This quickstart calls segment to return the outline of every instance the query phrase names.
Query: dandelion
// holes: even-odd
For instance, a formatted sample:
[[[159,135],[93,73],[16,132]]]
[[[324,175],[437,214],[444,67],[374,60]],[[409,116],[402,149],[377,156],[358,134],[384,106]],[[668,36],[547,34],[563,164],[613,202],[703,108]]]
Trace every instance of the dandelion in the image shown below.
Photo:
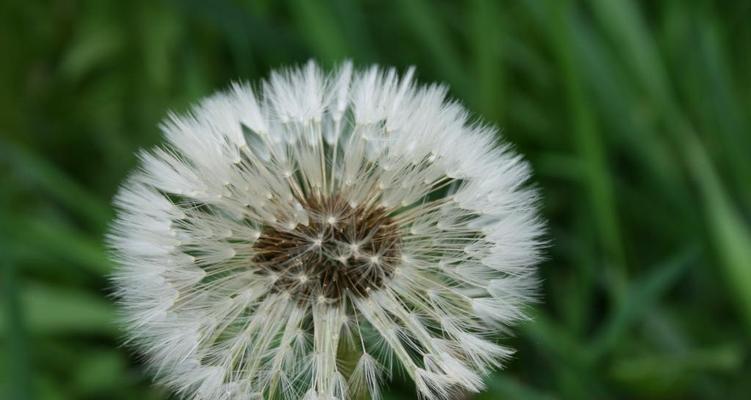
[[[500,365],[513,351],[494,342],[493,337],[524,317],[523,308],[534,295],[542,224],[537,214],[536,192],[525,184],[531,172],[527,163],[507,146],[496,144],[496,129],[470,120],[459,103],[446,99],[447,87],[415,85],[411,68],[402,77],[394,70],[375,67],[356,72],[348,62],[328,76],[311,62],[304,67],[275,72],[256,89],[242,84],[203,100],[186,115],[170,115],[162,125],[167,145],[140,153],[140,168],[127,179],[114,201],[119,211],[108,238],[118,268],[114,279],[129,336],[160,380],[184,399],[322,399],[379,398],[380,388],[396,368],[414,381],[419,394],[425,399],[446,399],[483,389],[483,376]]]

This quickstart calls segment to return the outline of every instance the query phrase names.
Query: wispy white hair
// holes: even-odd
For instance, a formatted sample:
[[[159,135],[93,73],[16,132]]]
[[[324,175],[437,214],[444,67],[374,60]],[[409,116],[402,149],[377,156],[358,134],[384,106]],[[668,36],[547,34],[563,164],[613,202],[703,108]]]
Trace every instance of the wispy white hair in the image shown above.
[[[418,393],[426,399],[447,399],[463,391],[479,392],[484,388],[483,377],[513,352],[493,341],[496,334],[524,317],[524,308],[536,291],[535,272],[544,225],[538,217],[536,192],[528,184],[530,165],[500,140],[496,128],[470,120],[461,104],[447,99],[445,85],[416,85],[412,68],[404,74],[374,66],[357,72],[347,62],[328,75],[312,62],[304,66],[274,72],[255,89],[243,83],[203,100],[184,115],[171,115],[161,124],[168,144],[140,153],[140,168],[125,181],[114,202],[119,212],[108,237],[118,268],[114,279],[128,334],[161,381],[185,399],[208,400],[262,398],[347,399],[366,392],[375,400],[396,363],[415,383]],[[332,276],[347,277],[348,283],[330,282]]]

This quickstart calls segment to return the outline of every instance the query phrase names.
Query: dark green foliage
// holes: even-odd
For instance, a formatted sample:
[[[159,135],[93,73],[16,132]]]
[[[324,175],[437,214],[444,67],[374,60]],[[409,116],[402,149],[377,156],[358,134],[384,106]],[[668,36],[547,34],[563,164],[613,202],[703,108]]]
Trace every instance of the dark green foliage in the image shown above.
[[[118,184],[136,163],[135,150],[161,142],[157,125],[168,110],[184,110],[190,103],[236,80],[258,80],[274,67],[316,59],[328,67],[348,56],[357,64],[416,65],[421,81],[443,80],[472,111],[501,127],[506,138],[532,161],[544,197],[544,214],[550,221],[548,260],[542,265],[543,301],[531,310],[535,320],[515,329],[516,337],[503,339],[519,350],[505,371],[494,374],[479,399],[747,398],[751,390],[751,36],[751,2],[591,0],[348,1],[136,0],[131,1],[55,0],[44,2],[4,0],[0,5],[0,399],[167,399],[171,395],[151,385],[138,357],[122,347],[106,276],[112,268],[103,246],[103,236],[113,212],[109,204]],[[414,399],[411,383],[396,379],[386,399]]]

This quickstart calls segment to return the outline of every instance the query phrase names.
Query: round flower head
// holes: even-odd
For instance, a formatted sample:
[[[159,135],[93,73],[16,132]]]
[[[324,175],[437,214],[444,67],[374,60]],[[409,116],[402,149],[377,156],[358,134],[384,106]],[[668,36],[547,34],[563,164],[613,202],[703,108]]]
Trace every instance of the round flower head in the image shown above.
[[[140,154],[141,166],[125,183],[114,201],[119,211],[108,239],[119,267],[114,280],[130,336],[160,380],[186,399],[326,399],[379,398],[380,385],[397,368],[414,381],[419,394],[426,399],[446,399],[483,389],[483,376],[512,353],[492,341],[493,335],[525,316],[522,309],[534,293],[542,223],[537,217],[536,192],[524,185],[530,173],[529,165],[507,147],[496,144],[497,130],[468,120],[467,110],[447,98],[444,85],[419,86],[412,81],[412,69],[401,77],[392,69],[371,68],[357,73],[348,62],[327,76],[312,62],[304,67],[274,73],[256,89],[241,84],[202,101],[185,115],[172,115],[161,125],[169,144]]]

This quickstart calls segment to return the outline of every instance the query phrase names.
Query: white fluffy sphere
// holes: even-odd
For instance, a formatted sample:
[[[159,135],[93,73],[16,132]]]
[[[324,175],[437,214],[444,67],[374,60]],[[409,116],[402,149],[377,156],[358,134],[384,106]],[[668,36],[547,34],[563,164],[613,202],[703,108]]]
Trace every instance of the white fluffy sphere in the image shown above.
[[[311,62],[302,68],[275,72],[255,90],[242,84],[203,100],[186,115],[171,115],[163,124],[167,145],[140,153],[141,167],[126,180],[114,202],[119,210],[108,239],[118,266],[114,281],[129,334],[161,381],[186,399],[206,400],[262,398],[347,399],[366,393],[378,399],[380,383],[390,376],[393,364],[399,364],[425,399],[446,399],[465,391],[483,390],[483,376],[512,352],[492,341],[492,335],[524,317],[523,308],[536,291],[535,271],[544,224],[537,217],[536,192],[528,187],[529,165],[506,146],[497,144],[497,130],[468,120],[467,110],[447,98],[444,85],[419,86],[413,82],[411,69],[405,76],[376,67],[356,72],[348,62],[328,76]]]

